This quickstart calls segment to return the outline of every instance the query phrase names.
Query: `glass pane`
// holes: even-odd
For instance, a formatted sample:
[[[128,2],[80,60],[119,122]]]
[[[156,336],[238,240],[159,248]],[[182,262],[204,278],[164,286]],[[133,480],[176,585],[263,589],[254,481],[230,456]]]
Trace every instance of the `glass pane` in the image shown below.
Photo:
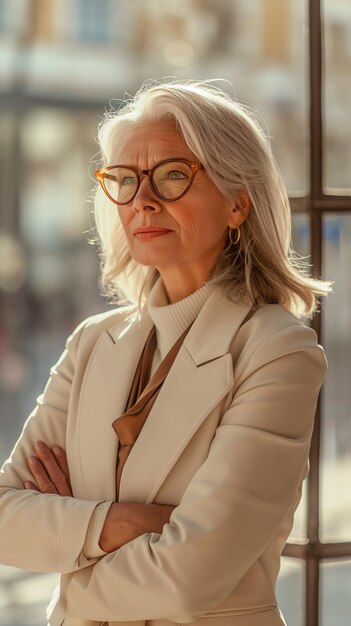
[[[292,215],[292,236],[293,246],[296,252],[303,257],[307,257],[310,253],[310,226],[309,217],[307,213],[300,213],[294,212]],[[306,262],[309,263],[311,259],[306,259]]]
[[[308,215],[304,213],[292,213],[292,236],[294,248],[298,254],[305,257],[309,255],[310,241],[309,234],[310,232]],[[304,543],[307,536],[306,522],[307,518],[307,480],[304,480],[302,487],[302,494],[300,502],[294,514],[294,521],[292,529],[287,541],[291,543]]]
[[[322,562],[320,572],[320,594],[321,626],[349,626],[350,622],[351,608],[351,560],[341,560],[337,562]]]
[[[289,557],[281,557],[281,567],[277,581],[277,594],[278,604],[283,614],[285,620],[288,626],[304,626],[304,614],[305,610],[304,603],[305,571],[304,562],[300,560]]]
[[[324,179],[323,183],[325,193],[351,194],[351,182],[350,178],[351,162],[351,127],[350,120],[351,100],[350,77],[351,51],[351,3],[347,0],[324,0],[322,4],[323,10],[324,36],[324,84],[323,103],[324,125]]]
[[[323,387],[322,402],[321,506],[321,523],[320,528],[322,541],[351,541],[351,492],[350,487],[351,465],[351,390],[350,382],[351,360],[351,285],[350,278],[351,256],[351,215],[343,214],[325,215],[323,226],[323,274],[326,279],[335,280],[334,293],[324,300],[324,320],[323,343],[329,365],[327,377]]]

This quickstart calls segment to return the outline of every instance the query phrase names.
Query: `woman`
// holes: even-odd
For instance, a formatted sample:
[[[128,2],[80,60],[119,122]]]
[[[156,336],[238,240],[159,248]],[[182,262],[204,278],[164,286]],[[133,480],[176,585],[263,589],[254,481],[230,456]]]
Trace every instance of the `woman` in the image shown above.
[[[99,181],[95,209],[102,264],[101,284],[106,295],[120,302],[122,294],[130,304],[84,319],[68,338],[65,351],[51,370],[50,377],[1,475],[0,562],[31,570],[61,572],[61,584],[47,611],[50,626],[90,626],[94,624],[156,626],[193,622],[198,626],[281,626],[285,621],[276,601],[275,588],[281,552],[291,529],[303,482],[308,472],[308,455],[318,394],[326,373],[326,358],[314,331],[300,321],[314,314],[318,298],[331,290],[330,284],[308,277],[290,246],[290,212],[286,192],[268,142],[250,112],[209,83],[186,82],[146,85],[122,110],[107,115],[98,132],[105,166],[95,173]]]

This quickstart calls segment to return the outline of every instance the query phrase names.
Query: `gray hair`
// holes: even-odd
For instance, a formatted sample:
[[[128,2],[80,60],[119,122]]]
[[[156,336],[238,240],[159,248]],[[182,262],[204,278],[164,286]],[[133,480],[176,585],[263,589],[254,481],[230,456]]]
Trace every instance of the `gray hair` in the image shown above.
[[[219,288],[227,299],[233,302],[244,302],[255,305],[266,303],[280,303],[298,317],[311,317],[317,309],[319,296],[327,295],[332,289],[331,282],[309,277],[307,266],[291,247],[291,213],[287,192],[268,139],[254,111],[245,106],[208,81],[148,82],[117,111],[113,109],[105,114],[98,131],[98,140],[105,165],[113,161],[114,148],[124,128],[153,120],[173,120],[189,148],[204,166],[207,173],[224,197],[234,202],[238,201],[243,190],[247,191],[250,201],[249,215],[240,228],[241,236],[237,245],[229,243],[219,256],[208,277],[208,284]],[[138,306],[139,313],[160,273],[156,268],[141,265],[132,258],[116,206],[106,196],[98,184],[93,201],[97,237],[92,241],[98,244],[101,268],[99,283],[102,295],[106,296],[110,303],[131,303]]]

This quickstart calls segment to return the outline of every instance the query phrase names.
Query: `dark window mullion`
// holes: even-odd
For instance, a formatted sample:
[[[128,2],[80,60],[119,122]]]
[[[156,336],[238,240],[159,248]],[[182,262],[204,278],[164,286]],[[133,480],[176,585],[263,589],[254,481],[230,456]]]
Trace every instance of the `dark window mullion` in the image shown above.
[[[322,44],[321,11],[320,0],[309,0],[308,5],[309,63],[309,93],[310,159],[310,239],[311,259],[314,275],[321,276],[322,254],[321,246],[322,234],[322,211],[315,211],[315,202],[322,198],[323,159],[322,154],[323,145],[322,140]],[[310,468],[307,487],[307,535],[309,542],[306,566],[305,626],[318,626],[319,620],[319,584],[320,568],[318,547],[319,541],[319,470],[320,448],[320,399],[319,399],[316,412],[314,429],[311,443],[310,456]],[[321,313],[314,316],[311,325],[317,333],[320,341],[321,335]]]
[[[318,199],[314,198],[312,203],[310,196],[289,197],[290,205],[293,212],[310,212],[314,211],[325,212],[351,212],[351,195],[348,196],[338,195],[333,196],[329,195],[324,195]]]
[[[315,211],[329,211],[340,212],[344,211],[349,212],[351,211],[351,195],[347,196],[337,195],[333,196],[329,195],[324,195],[320,198],[314,199],[312,209]]]

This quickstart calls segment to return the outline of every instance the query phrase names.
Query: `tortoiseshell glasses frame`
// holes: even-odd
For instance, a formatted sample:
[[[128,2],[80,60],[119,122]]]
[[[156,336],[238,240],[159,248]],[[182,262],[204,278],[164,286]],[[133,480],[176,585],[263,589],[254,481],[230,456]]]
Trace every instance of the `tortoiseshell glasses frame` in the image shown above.
[[[122,164],[116,165],[112,165],[95,170],[95,176],[101,185],[102,189],[111,201],[117,205],[124,205],[130,203],[134,198],[138,191],[141,181],[141,177],[145,175],[149,177],[150,186],[155,195],[159,198],[164,201],[170,202],[178,200],[184,196],[190,189],[196,173],[200,170],[205,170],[204,166],[200,163],[191,161],[183,158],[170,158],[159,162],[149,169],[141,170],[131,166]],[[170,162],[187,164],[191,170],[191,174],[186,188],[177,196],[171,198],[165,197],[160,193],[155,184],[154,177],[154,172],[162,165]],[[116,180],[116,177],[109,172],[117,168],[121,168],[132,171],[136,175],[137,185],[131,197],[126,201],[122,202],[115,199],[109,192],[105,183],[105,179]]]

